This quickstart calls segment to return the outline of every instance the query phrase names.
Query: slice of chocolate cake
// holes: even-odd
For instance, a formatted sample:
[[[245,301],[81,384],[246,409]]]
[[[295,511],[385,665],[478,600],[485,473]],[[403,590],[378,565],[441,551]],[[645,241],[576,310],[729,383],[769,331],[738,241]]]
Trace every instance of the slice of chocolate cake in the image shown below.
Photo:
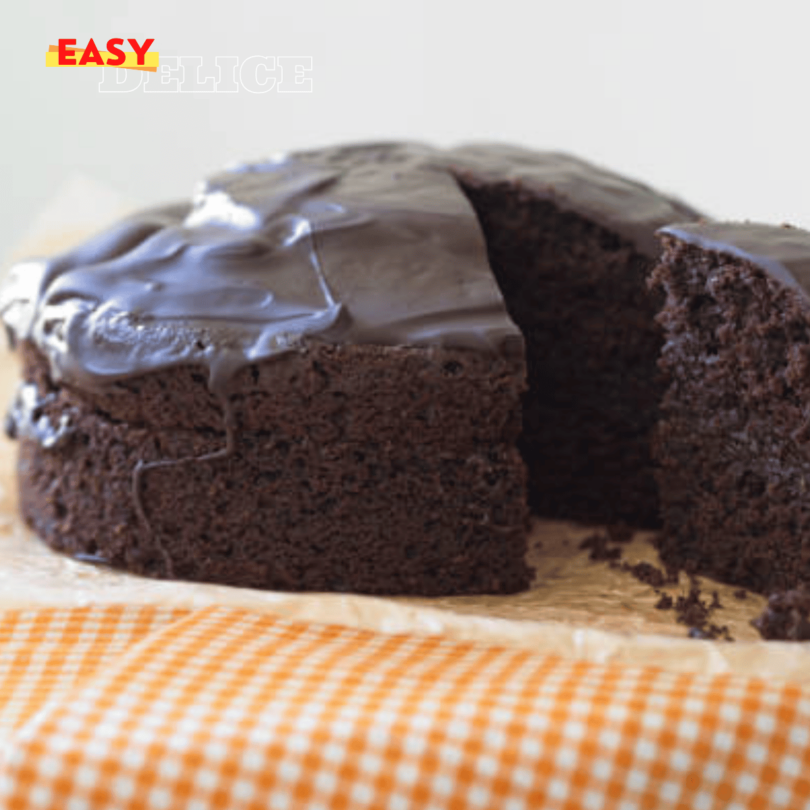
[[[765,593],[810,581],[810,233],[796,228],[734,223],[702,223],[662,228],[663,256],[652,282],[666,291],[666,302],[660,318],[668,336],[661,362],[671,381],[656,434],[654,454],[661,466],[659,477],[664,523],[660,549],[665,561]]]
[[[9,418],[9,431],[21,440],[19,475],[22,513],[52,547],[141,573],[256,587],[424,594],[515,591],[528,586],[526,474],[519,450],[528,466],[532,506],[541,514],[649,525],[658,513],[647,442],[661,390],[654,366],[662,335],[652,319],[657,305],[643,283],[656,251],[654,228],[694,213],[640,185],[568,156],[493,145],[442,151],[414,144],[372,144],[312,151],[232,170],[209,180],[193,203],[139,214],[68,254],[18,267],[3,294],[4,319],[24,358],[24,380]]]

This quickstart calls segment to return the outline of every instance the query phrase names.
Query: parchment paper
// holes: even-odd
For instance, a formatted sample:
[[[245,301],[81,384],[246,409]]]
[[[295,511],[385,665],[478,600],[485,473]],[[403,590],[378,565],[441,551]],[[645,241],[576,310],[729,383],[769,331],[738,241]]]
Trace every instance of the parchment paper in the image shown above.
[[[674,611],[655,609],[659,594],[627,573],[590,560],[579,544],[595,529],[562,522],[536,521],[530,541],[530,560],[538,572],[532,589],[518,595],[427,599],[384,599],[338,594],[294,594],[150,580],[72,560],[49,550],[17,519],[14,474],[15,446],[4,438],[0,440],[0,609],[116,603],[157,604],[197,607],[216,603],[270,611],[289,618],[336,623],[388,632],[441,633],[455,638],[514,646],[601,662],[611,661],[658,666],[674,671],[716,673],[727,672],[810,683],[810,645],[762,642],[748,622],[763,609],[764,598],[750,594],[744,601],[734,597],[734,588],[702,580],[704,596],[717,589],[723,607],[713,613],[711,622],[728,626],[735,643],[686,639],[687,628],[676,623]],[[45,210],[14,257],[58,250],[76,241],[125,211],[123,199],[99,183],[76,177]],[[643,560],[659,564],[648,535],[639,532],[623,549],[623,560],[633,563]],[[17,378],[16,360],[6,352],[0,358],[0,402],[8,402]],[[679,584],[663,589],[675,596],[688,590],[684,578]]]

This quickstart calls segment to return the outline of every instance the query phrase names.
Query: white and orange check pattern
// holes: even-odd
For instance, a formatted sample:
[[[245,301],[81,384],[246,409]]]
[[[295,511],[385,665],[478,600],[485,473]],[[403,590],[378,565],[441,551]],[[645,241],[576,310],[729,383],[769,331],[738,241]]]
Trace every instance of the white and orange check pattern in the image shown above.
[[[728,676],[703,676],[574,661],[432,637],[394,636],[334,626],[299,623],[233,609],[174,610],[130,607],[0,613],[0,807],[10,810],[36,809],[275,810],[306,808],[518,808],[648,810],[757,810],[810,808],[810,688]]]

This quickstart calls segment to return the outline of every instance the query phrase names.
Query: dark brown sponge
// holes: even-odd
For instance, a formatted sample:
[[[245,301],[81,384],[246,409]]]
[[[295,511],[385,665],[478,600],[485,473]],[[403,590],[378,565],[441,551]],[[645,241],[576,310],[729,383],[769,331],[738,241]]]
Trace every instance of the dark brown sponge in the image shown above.
[[[666,562],[762,593],[789,589],[810,580],[810,312],[805,294],[752,259],[718,247],[711,250],[664,233],[664,256],[651,281],[668,292],[661,318],[668,338],[660,362],[670,381],[653,449],[661,468],[659,476],[664,525],[659,547]],[[764,232],[771,240],[783,237],[775,227]],[[748,236],[745,226],[738,226],[737,236]]]
[[[656,363],[664,339],[655,318],[663,297],[646,289],[646,278],[655,262],[640,253],[629,240],[575,212],[562,210],[555,202],[516,183],[491,182],[463,172],[458,177],[479,217],[486,236],[490,260],[509,312],[525,336],[529,387],[524,399],[524,428],[519,444],[530,474],[530,505],[541,516],[611,523],[623,521],[639,527],[659,526],[659,509],[649,444],[664,386]]]
[[[22,434],[19,473],[22,512],[34,530],[52,547],[147,575],[274,589],[350,591],[375,594],[509,593],[527,588],[531,573],[525,562],[527,516],[524,467],[514,445],[520,428],[519,397],[523,387],[522,361],[459,350],[335,346],[313,343],[307,350],[245,368],[228,387],[234,450],[225,458],[224,416],[209,396],[201,370],[183,367],[124,382],[116,392],[99,395],[52,382],[44,359],[31,345],[23,347],[27,380],[39,398],[29,418],[41,428],[67,426],[51,447]]]

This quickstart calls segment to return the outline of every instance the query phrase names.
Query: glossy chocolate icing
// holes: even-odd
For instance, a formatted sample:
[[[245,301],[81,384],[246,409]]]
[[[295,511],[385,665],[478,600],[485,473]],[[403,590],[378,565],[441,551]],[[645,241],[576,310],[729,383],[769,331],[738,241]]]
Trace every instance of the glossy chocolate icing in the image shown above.
[[[658,236],[668,236],[704,250],[727,255],[746,261],[763,269],[782,283],[797,290],[810,300],[810,232],[788,225],[778,226],[746,222],[715,222],[701,221],[696,223],[675,224],[659,229]]]
[[[594,165],[566,153],[554,152],[540,152],[521,147],[502,144],[472,144],[456,148],[451,154],[451,164],[459,170],[471,172],[477,177],[497,182],[506,181],[519,183],[535,196],[553,201],[560,209],[572,211],[617,233],[632,242],[640,253],[652,259],[660,255],[655,233],[657,229],[671,222],[700,218],[701,214],[694,209],[643,184]]]
[[[4,320],[13,340],[31,340],[50,361],[53,378],[92,388],[169,366],[192,364],[208,367],[211,389],[219,391],[238,368],[300,347],[307,338],[342,343],[466,347],[489,351],[513,351],[522,345],[520,333],[509,317],[487,260],[486,246],[475,215],[454,175],[467,172],[521,184],[636,241],[639,251],[650,253],[656,226],[694,213],[645,187],[564,154],[535,152],[503,145],[473,146],[444,151],[418,144],[362,144],[312,151],[229,169],[205,181],[192,203],[139,212],[67,254],[16,266],[0,297]]]
[[[36,441],[43,449],[52,450],[59,448],[70,438],[74,430],[69,412],[61,413],[58,422],[54,423],[44,409],[57,398],[54,394],[41,395],[36,385],[32,383],[21,383],[18,387],[13,400],[6,415],[4,427],[5,433],[12,439],[30,439]]]

